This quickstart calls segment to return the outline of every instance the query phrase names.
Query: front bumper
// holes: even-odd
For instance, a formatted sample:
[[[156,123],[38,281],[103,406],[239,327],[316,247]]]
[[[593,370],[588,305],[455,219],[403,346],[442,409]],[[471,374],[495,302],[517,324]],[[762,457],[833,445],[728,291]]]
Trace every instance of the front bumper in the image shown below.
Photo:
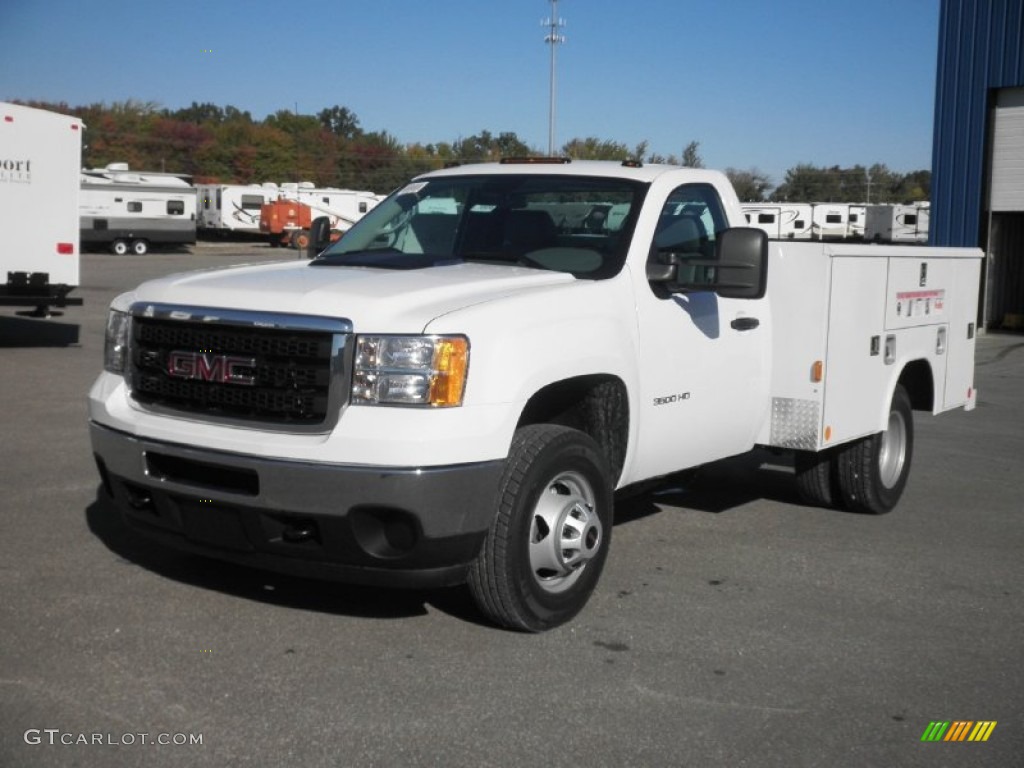
[[[475,558],[493,518],[503,461],[420,468],[373,467],[266,459],[138,438],[91,422],[92,446],[105,489],[131,527],[177,548],[233,562],[296,575],[389,586],[430,587],[462,582],[467,567]]]

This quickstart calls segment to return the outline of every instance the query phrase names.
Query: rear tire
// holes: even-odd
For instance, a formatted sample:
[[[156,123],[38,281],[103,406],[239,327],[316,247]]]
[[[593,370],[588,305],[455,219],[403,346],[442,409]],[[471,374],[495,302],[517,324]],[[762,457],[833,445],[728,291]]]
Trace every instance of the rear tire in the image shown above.
[[[537,632],[563,624],[578,614],[590,597],[603,568],[611,538],[613,503],[612,486],[606,461],[597,444],[585,433],[558,425],[530,425],[516,432],[499,488],[497,514],[478,557],[468,572],[468,586],[481,611],[496,624],[515,630]]]
[[[911,464],[914,434],[912,406],[906,390],[899,384],[894,392],[885,431],[861,439],[841,449],[838,455],[838,474],[839,488],[844,505],[851,511],[874,514],[888,513],[898,503],[906,484]]]
[[[147,241],[143,240],[134,240],[131,245],[132,252],[136,255],[143,256],[147,254],[149,249]]]
[[[840,494],[839,494],[835,451],[830,450],[816,451],[797,451],[794,456],[795,478],[798,493],[804,504],[832,509],[838,505]]]
[[[112,242],[110,246],[111,253],[118,256],[123,256],[128,254],[129,250],[129,245],[127,241],[122,239],[117,239]]]

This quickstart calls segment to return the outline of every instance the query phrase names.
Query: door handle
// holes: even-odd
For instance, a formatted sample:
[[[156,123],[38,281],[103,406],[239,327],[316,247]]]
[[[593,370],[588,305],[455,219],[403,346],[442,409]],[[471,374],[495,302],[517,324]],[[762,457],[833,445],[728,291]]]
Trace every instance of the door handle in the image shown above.
[[[741,317],[733,320],[730,325],[734,329],[738,331],[745,331],[754,329],[759,326],[759,319],[751,317]]]

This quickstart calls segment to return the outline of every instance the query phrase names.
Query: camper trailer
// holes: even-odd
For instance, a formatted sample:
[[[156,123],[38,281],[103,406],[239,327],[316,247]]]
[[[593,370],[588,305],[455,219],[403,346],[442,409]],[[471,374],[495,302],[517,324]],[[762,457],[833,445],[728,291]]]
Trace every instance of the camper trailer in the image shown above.
[[[332,229],[344,232],[384,198],[372,192],[333,188],[317,188],[310,182],[300,182],[296,184],[282,184],[280,188],[280,197],[305,204],[311,209],[313,216],[329,216]]]
[[[748,225],[764,230],[772,240],[859,240],[864,238],[866,206],[862,204],[840,203],[784,203],[767,202],[741,204]]]
[[[239,234],[259,234],[260,213],[262,206],[277,199],[280,189],[276,183],[264,183],[262,184],[236,185],[208,184],[197,185],[198,205],[198,226],[204,233],[216,235]]]
[[[875,242],[894,243],[927,243],[930,219],[930,205],[927,201],[903,205],[874,205],[867,208],[864,239]]]
[[[846,203],[813,203],[812,226],[812,238],[818,240],[843,240],[850,237],[850,215],[851,205]]]
[[[849,207],[849,216],[848,239],[863,240],[865,231],[866,204],[851,204]]]
[[[317,218],[327,217],[332,239],[337,239],[380,201],[383,197],[370,192],[327,188],[317,188],[310,182],[281,184],[279,198],[263,205],[258,228],[272,246],[290,246],[302,250],[309,246],[311,222]]]
[[[748,203],[740,204],[749,226],[761,229],[773,240],[784,240],[789,239],[806,240],[811,239],[813,216],[812,205],[803,203]]]
[[[196,243],[196,190],[189,182],[189,176],[154,172],[132,172],[125,163],[115,163],[99,169],[84,170],[81,174],[80,217],[82,247],[107,247],[117,256],[133,252],[142,256],[154,245],[170,246]]]
[[[0,250],[0,306],[34,307],[26,312],[38,316],[50,315],[50,308],[82,304],[82,299],[67,296],[79,283],[78,179],[84,125],[79,118],[9,103],[0,103],[0,222],[4,235]]]

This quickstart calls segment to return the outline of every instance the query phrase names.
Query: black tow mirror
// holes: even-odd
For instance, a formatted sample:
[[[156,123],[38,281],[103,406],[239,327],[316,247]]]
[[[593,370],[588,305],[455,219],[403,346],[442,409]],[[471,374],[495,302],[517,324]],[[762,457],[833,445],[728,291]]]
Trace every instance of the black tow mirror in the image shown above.
[[[765,232],[757,228],[733,228],[719,233],[716,244],[716,259],[691,258],[670,248],[652,248],[646,267],[646,277],[651,284],[663,286],[671,293],[712,291],[724,298],[755,299],[762,298],[766,291],[768,248],[768,238]]]
[[[716,247],[717,254],[714,287],[715,293],[724,298],[751,299],[761,299],[766,294],[769,241],[767,235],[762,229],[744,227],[726,230],[720,234]]]
[[[672,253],[659,252],[656,248],[652,248],[652,252],[646,265],[646,277],[649,282],[662,284],[675,282],[678,271],[678,262]]]
[[[325,216],[315,218],[311,223],[309,233],[310,233],[309,242],[307,249],[307,258],[311,259],[315,257],[327,247],[330,243],[331,226],[329,217]]]

